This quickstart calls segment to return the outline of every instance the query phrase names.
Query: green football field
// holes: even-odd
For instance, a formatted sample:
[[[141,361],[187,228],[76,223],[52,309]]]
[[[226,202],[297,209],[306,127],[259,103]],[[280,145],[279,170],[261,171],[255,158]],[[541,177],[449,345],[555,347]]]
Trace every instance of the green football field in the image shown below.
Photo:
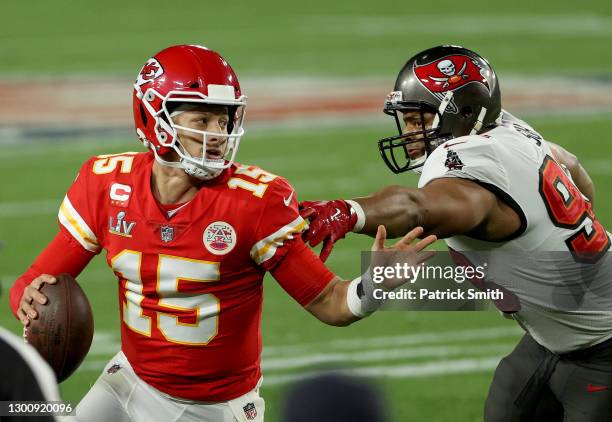
[[[400,66],[413,52],[443,42],[463,44],[490,58],[503,82],[504,78],[564,77],[576,84],[591,81],[612,84],[612,57],[607,52],[612,39],[612,4],[601,0],[584,7],[555,2],[514,2],[506,10],[484,1],[420,3],[396,2],[324,2],[319,0],[297,4],[277,1],[235,3],[232,7],[185,1],[177,5],[159,2],[23,2],[5,1],[0,32],[0,80],[23,81],[43,77],[79,78],[85,75],[125,77],[127,90],[140,65],[152,53],[171,43],[198,42],[223,52],[241,77],[388,77],[390,87]],[[285,395],[292,384],[319,369],[344,368],[367,377],[382,389],[393,421],[481,421],[483,404],[497,360],[510,351],[521,334],[515,324],[492,312],[382,312],[347,328],[326,327],[301,308],[267,276],[263,320],[264,351],[262,359],[267,420],[277,422]],[[8,310],[8,288],[55,233],[57,207],[83,161],[91,155],[142,149],[132,136],[101,135],[62,139],[42,139],[24,144],[0,143],[0,277],[4,291],[0,299],[0,325],[20,333],[20,326]],[[256,165],[287,178],[294,185],[300,199],[348,198],[368,194],[387,184],[416,185],[416,175],[392,176],[377,154],[376,139],[393,133],[392,123],[338,123],[321,126],[314,120],[295,127],[285,126],[276,131],[259,127],[249,128],[238,153],[238,161]],[[595,212],[609,231],[612,226],[612,112],[609,108],[560,114],[542,112],[526,118],[540,133],[575,153],[592,176],[597,189]],[[96,336],[90,353],[79,371],[60,386],[64,399],[76,403],[86,392],[110,357],[119,349],[119,318],[116,279],[99,256],[79,278],[94,308]],[[372,239],[353,235],[338,244],[328,262],[333,271],[346,278],[358,276],[361,250],[368,250]]]

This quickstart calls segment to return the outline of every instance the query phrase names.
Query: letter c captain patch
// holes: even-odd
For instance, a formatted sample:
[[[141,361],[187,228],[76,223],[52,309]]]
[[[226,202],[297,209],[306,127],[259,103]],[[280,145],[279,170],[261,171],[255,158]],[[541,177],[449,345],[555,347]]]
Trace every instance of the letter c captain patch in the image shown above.
[[[127,208],[131,197],[132,190],[131,186],[118,183],[113,183],[110,189],[110,205],[120,207]]]

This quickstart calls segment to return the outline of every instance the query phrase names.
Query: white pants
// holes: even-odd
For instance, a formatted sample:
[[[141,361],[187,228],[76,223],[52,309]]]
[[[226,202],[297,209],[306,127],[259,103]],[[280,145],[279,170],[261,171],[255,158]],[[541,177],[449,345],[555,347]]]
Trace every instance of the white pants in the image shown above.
[[[193,422],[197,421],[214,422],[260,422],[264,420],[265,403],[258,393],[261,379],[256,388],[242,396],[227,402],[211,403],[204,403],[174,398],[155,389],[137,376],[123,353],[119,352],[106,366],[98,379],[76,408],[76,419],[81,422],[129,422],[152,421],[173,422],[178,421]]]

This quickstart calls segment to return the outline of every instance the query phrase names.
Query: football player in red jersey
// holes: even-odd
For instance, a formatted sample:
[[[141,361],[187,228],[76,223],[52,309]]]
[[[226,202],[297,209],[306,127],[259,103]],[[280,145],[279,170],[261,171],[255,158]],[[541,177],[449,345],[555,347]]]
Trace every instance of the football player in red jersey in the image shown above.
[[[300,235],[308,225],[299,214],[296,195],[285,179],[254,166],[237,164],[234,160],[243,132],[246,100],[233,69],[218,53],[200,46],[182,45],[167,48],[148,60],[139,73],[133,92],[133,109],[137,136],[151,151],[96,156],[87,161],[62,202],[59,213],[60,232],[11,289],[11,308],[25,326],[37,316],[31,302],[46,303],[47,299],[39,290],[42,284],[56,282],[52,274],[67,272],[76,277],[95,255],[105,249],[107,262],[119,279],[122,347],[77,408],[77,418],[84,421],[263,420],[264,404],[258,393],[260,382],[262,279],[267,270],[296,301],[324,323],[341,326],[349,324],[375,311],[381,303],[361,294],[358,285],[366,291],[372,282],[369,278],[345,281],[334,275],[302,241]],[[414,229],[392,247],[384,247],[385,231],[381,226],[372,250],[406,251],[414,265],[426,255],[417,253],[436,239],[434,235],[412,245],[423,229]]]
[[[352,231],[374,236],[378,224],[384,224],[391,236],[397,236],[413,227],[422,226],[425,234],[434,234],[444,239],[450,249],[478,258],[478,251],[495,251],[499,261],[504,261],[502,278],[524,287],[519,306],[506,315],[516,320],[527,332],[515,350],[499,364],[485,407],[486,422],[538,420],[537,412],[563,409],[566,420],[595,421],[612,419],[612,265],[606,254],[610,247],[610,235],[596,218],[592,208],[594,188],[590,178],[575,156],[557,145],[548,142],[530,126],[502,109],[497,76],[487,61],[475,52],[456,46],[438,46],[416,54],[401,69],[392,92],[386,97],[384,112],[394,117],[399,134],[379,141],[379,152],[387,165],[396,175],[410,169],[420,173],[418,188],[388,186],[369,196],[352,200],[310,201],[301,203],[301,215],[312,220],[304,237],[313,247],[323,242],[321,259],[328,257],[334,243]],[[597,276],[585,283],[584,275],[593,271],[592,262],[597,262]],[[584,301],[585,291],[596,298],[596,302]],[[556,301],[568,297],[571,303],[561,307]],[[580,294],[580,306],[573,299],[578,290]],[[554,420],[552,413],[545,414],[545,420]],[[585,303],[598,304],[591,309]]]

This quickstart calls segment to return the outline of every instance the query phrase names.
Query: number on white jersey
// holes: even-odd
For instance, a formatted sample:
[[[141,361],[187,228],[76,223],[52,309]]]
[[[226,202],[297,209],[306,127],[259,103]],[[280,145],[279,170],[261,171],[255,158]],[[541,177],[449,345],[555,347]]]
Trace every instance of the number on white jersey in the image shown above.
[[[555,226],[570,229],[576,229],[583,226],[565,241],[568,247],[574,253],[576,259],[586,261],[595,261],[610,248],[610,240],[606,231],[594,215],[591,204],[583,195],[555,160],[551,156],[546,156],[540,169],[540,194],[545,204],[550,218]]]

